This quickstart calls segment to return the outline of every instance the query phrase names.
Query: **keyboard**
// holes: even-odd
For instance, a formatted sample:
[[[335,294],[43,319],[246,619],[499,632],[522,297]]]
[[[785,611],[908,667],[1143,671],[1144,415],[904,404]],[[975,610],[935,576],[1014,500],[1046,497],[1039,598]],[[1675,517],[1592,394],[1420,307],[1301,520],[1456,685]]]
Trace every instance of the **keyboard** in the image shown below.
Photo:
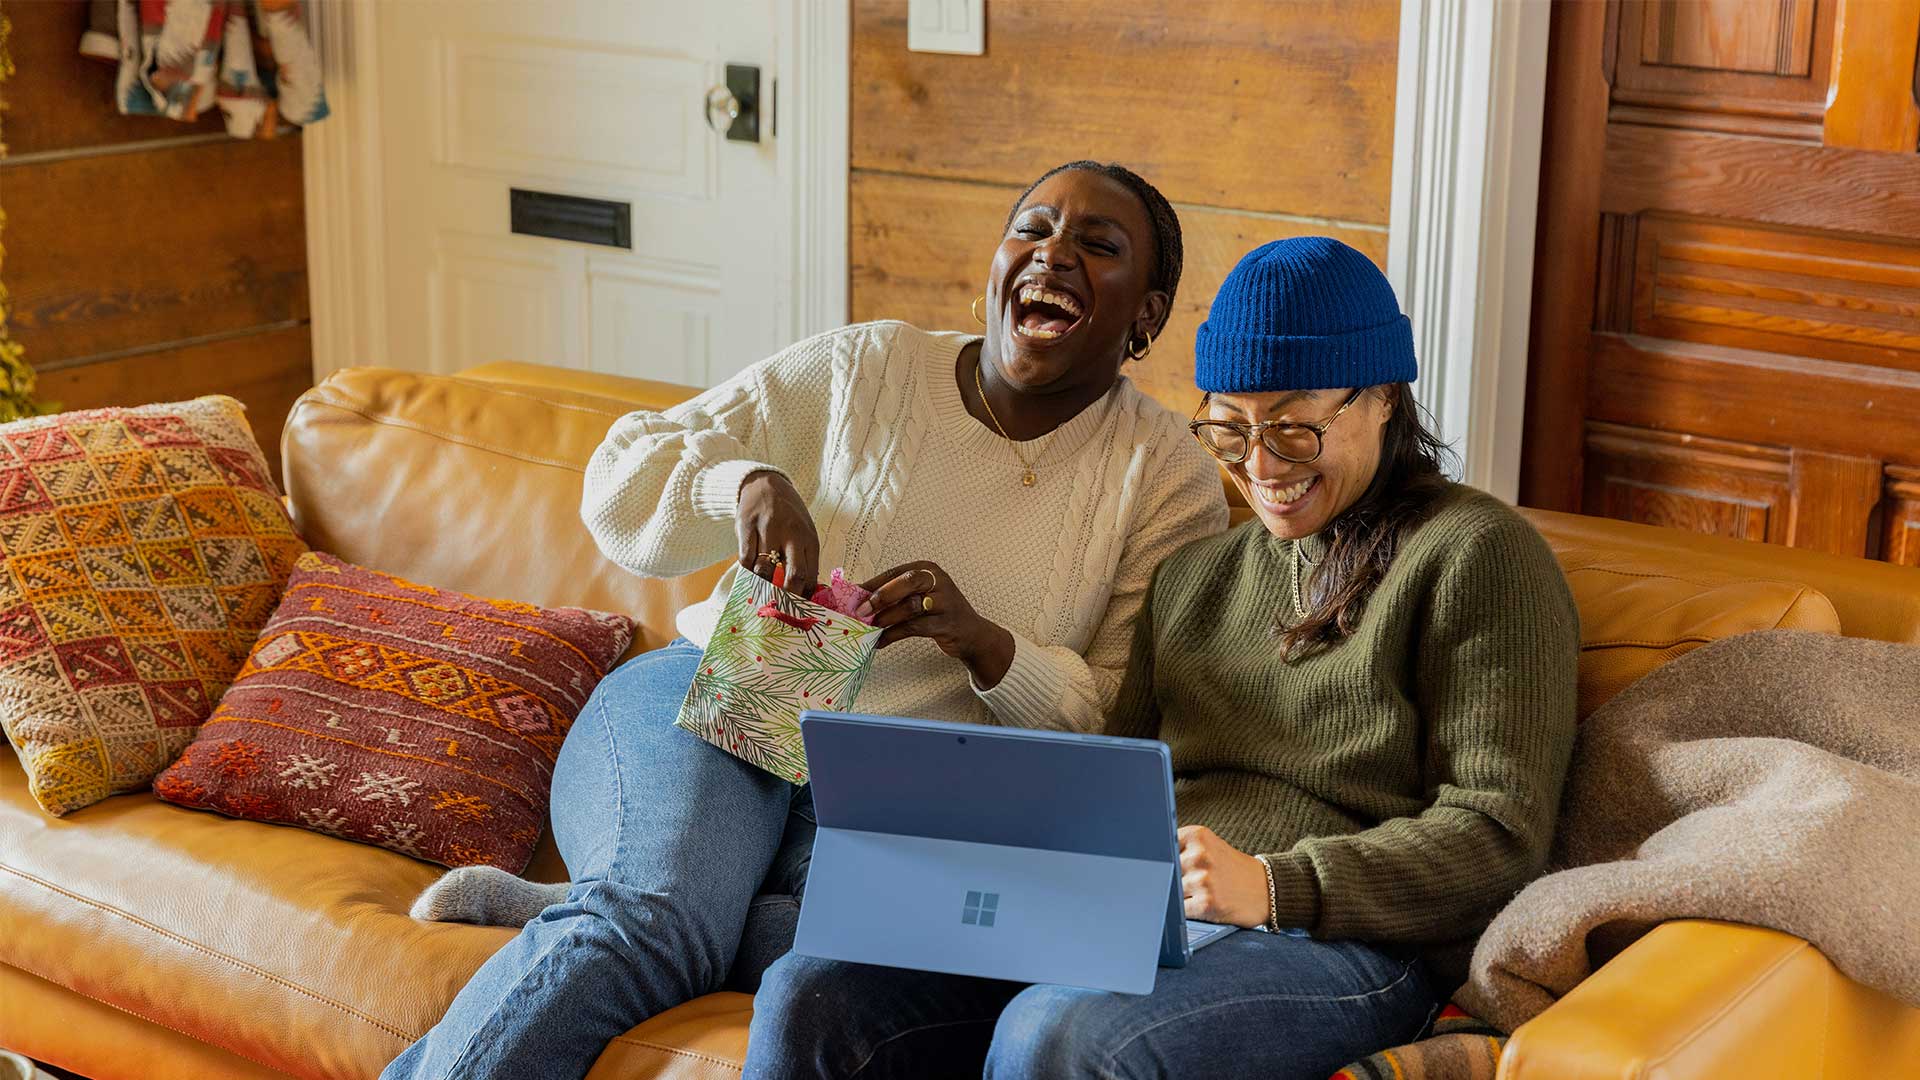
[[[1188,920],[1185,925],[1187,940],[1189,946],[1202,938],[1219,930],[1221,924],[1204,923]]]

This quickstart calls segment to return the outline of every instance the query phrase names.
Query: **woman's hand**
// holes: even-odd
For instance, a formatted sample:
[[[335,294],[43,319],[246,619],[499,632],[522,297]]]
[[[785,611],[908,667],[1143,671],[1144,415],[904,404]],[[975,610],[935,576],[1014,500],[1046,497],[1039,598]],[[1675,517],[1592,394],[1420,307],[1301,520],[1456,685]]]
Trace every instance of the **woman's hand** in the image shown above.
[[[737,526],[740,543],[740,565],[800,596],[810,596],[816,585],[820,541],[804,500],[786,477],[776,472],[760,471],[749,474],[740,487],[737,509]],[[784,565],[784,577],[775,578],[775,570]]]
[[[1250,928],[1265,925],[1271,912],[1265,865],[1258,859],[1239,851],[1204,826],[1188,826],[1178,829],[1185,915],[1189,918]]]
[[[1013,636],[1004,628],[978,615],[954,582],[937,564],[922,561],[897,566],[861,585],[874,594],[860,615],[884,629],[877,646],[882,649],[904,638],[921,637],[930,639],[947,655],[965,663],[979,688],[990,689],[999,683],[1011,665],[1015,647]]]

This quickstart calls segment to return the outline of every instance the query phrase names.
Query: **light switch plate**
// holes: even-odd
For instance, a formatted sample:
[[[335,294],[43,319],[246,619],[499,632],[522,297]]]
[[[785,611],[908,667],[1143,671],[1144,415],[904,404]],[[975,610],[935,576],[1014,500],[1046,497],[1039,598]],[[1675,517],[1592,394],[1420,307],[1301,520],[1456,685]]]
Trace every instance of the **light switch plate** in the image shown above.
[[[909,51],[975,55],[984,55],[986,0],[909,0]]]

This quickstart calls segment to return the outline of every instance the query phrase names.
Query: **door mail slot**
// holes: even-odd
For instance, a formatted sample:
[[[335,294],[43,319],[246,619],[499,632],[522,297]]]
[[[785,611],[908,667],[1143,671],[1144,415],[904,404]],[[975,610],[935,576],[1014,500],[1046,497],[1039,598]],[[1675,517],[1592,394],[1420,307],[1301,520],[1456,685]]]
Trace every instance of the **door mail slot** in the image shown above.
[[[515,234],[539,236],[627,249],[631,250],[630,203],[604,200],[518,189],[510,189],[510,230]]]

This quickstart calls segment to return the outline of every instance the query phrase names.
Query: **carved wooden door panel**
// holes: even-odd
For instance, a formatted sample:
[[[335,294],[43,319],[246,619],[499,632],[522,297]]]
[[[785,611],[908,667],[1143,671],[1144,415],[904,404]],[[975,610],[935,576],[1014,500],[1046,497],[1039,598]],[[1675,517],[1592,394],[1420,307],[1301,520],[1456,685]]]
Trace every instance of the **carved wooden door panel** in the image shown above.
[[[1920,565],[1920,87],[1920,0],[1622,0],[1555,5],[1528,384],[1522,503]]]

